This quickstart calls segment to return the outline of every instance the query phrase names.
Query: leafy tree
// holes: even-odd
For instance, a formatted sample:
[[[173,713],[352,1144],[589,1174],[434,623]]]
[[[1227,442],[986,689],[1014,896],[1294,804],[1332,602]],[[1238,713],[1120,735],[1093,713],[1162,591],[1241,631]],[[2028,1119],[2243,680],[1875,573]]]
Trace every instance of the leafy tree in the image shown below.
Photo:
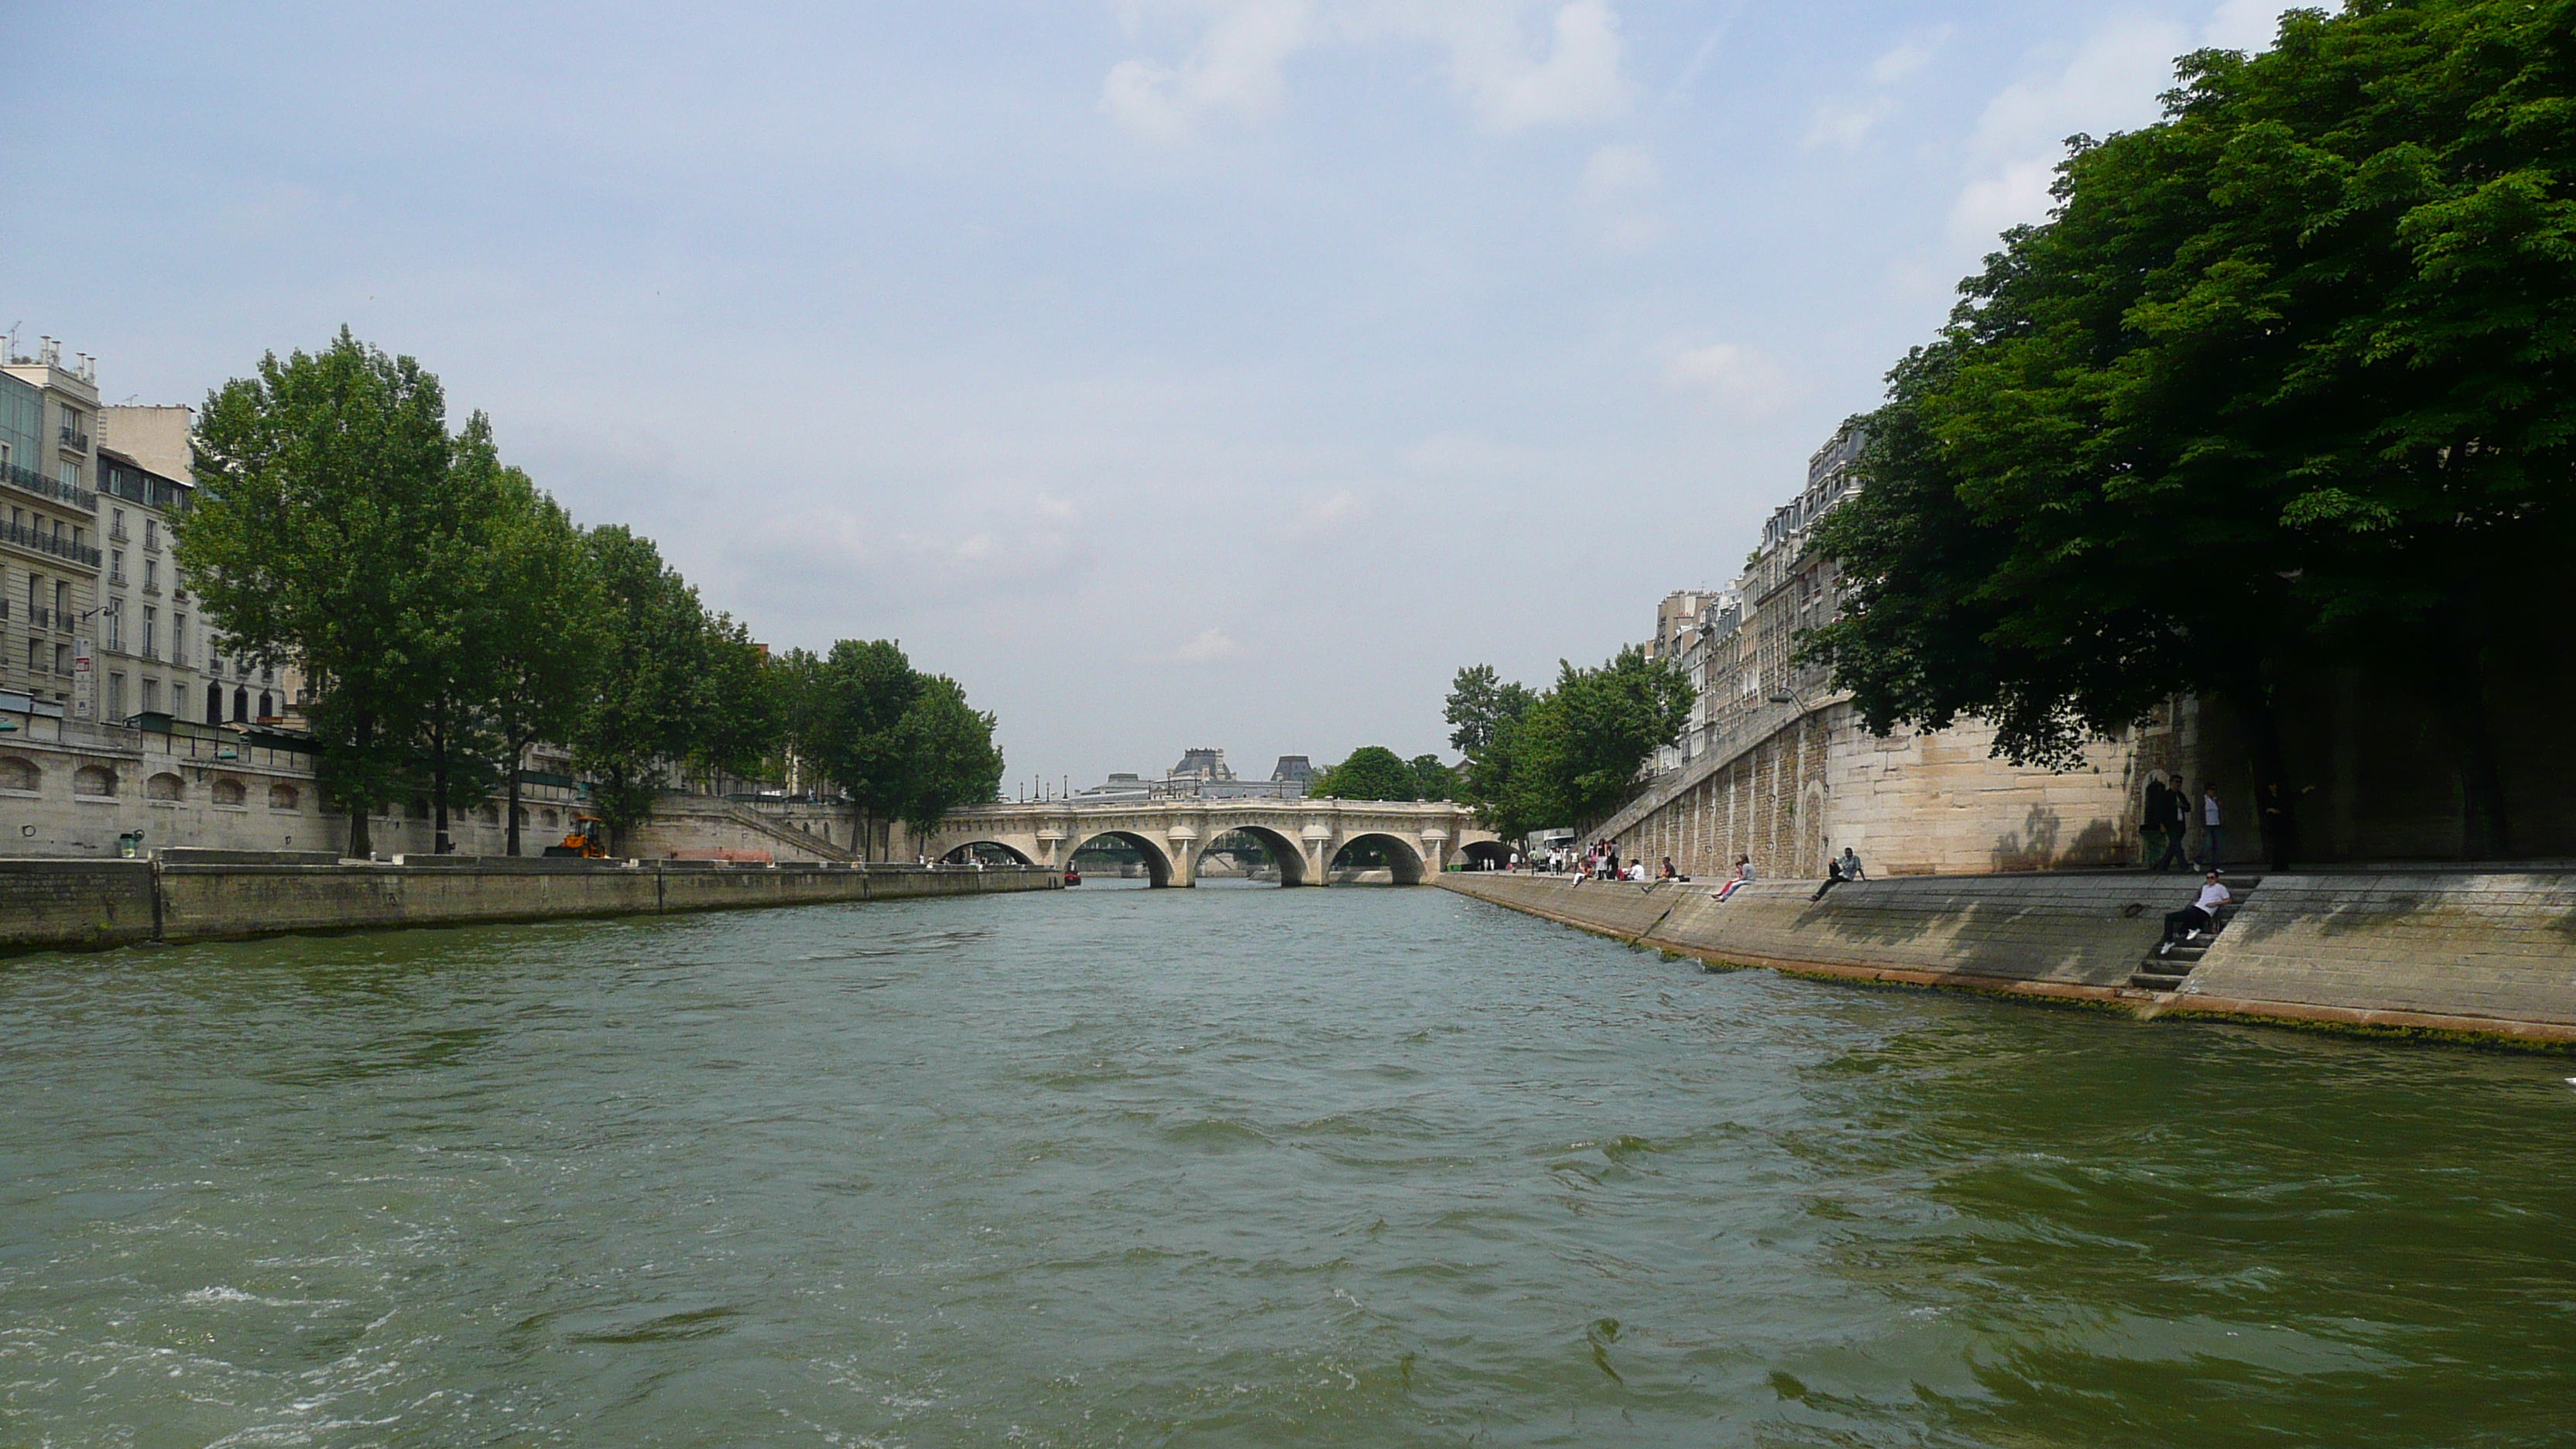
[[[944,813],[953,805],[990,803],[998,798],[1005,760],[992,738],[996,717],[971,708],[961,687],[944,675],[923,678],[918,693],[897,726],[905,765],[905,796],[899,817],[916,832],[926,835],[935,829]]]
[[[697,672],[704,662],[707,619],[694,590],[662,561],[655,544],[617,525],[591,530],[584,538],[607,606],[601,620],[607,646],[600,657],[595,690],[573,734],[576,763],[592,779],[593,807],[612,831],[624,832],[648,817],[675,764],[688,758],[699,739]]]
[[[2273,51],[2189,55],[2159,125],[2076,148],[2060,169],[2051,221],[2007,235],[1938,341],[1899,366],[1873,427],[1868,488],[1820,527],[1814,546],[1840,560],[1850,587],[1843,616],[1809,643],[1875,728],[1986,716],[2006,757],[2057,765],[2180,692],[2227,698],[2252,724],[2260,776],[2283,779],[2277,689],[2291,670],[2339,660],[2420,685],[2448,718],[2478,852],[2503,847],[2510,825],[2488,705],[2505,661],[2569,615],[2576,575],[2563,565],[2576,536],[2576,224],[2576,4],[2487,0],[2365,0],[2337,14],[2292,12]]]
[[[863,856],[884,848],[883,835],[911,801],[902,722],[922,690],[922,681],[896,642],[840,640],[821,659],[801,652],[796,667],[801,679],[794,693],[787,733],[801,759],[851,801],[855,812],[854,837],[869,842]]]
[[[490,600],[498,622],[490,656],[489,732],[494,745],[492,768],[505,782],[508,854],[521,855],[521,772],[529,746],[541,740],[570,740],[583,722],[608,642],[605,631],[607,602],[591,550],[567,513],[518,469],[505,469],[500,476],[488,550],[481,561],[479,582]]]
[[[1367,746],[1356,749],[1348,758],[1310,781],[1309,793],[1311,797],[1385,801],[1410,801],[1418,798],[1418,779],[1413,766],[1384,746]]]
[[[1514,814],[1535,824],[1594,822],[1614,813],[1642,784],[1641,773],[1657,749],[1678,739],[1696,694],[1686,672],[1670,659],[1649,658],[1641,646],[1631,646],[1597,669],[1579,669],[1561,661],[1559,682],[1519,723],[1514,744],[1518,759],[1509,805]]]
[[[1459,787],[1457,772],[1433,754],[1423,754],[1408,762],[1414,781],[1415,799],[1430,801],[1448,801],[1457,798]]]
[[[1516,682],[1500,682],[1496,670],[1488,664],[1460,668],[1446,703],[1445,718],[1453,727],[1449,743],[1472,760],[1482,755],[1490,746],[1499,728],[1522,717],[1537,697],[1527,687]]]
[[[264,356],[255,377],[235,379],[210,392],[193,437],[197,504],[177,530],[178,559],[210,616],[242,657],[301,666],[320,694],[311,711],[322,789],[349,814],[349,853],[370,855],[369,812],[402,790],[409,763],[404,752],[424,700],[438,685],[435,661],[452,622],[453,556],[439,532],[452,452],[440,384],[414,361],[358,343],[346,328],[321,352]]]
[[[687,762],[700,777],[758,778],[784,733],[778,688],[771,678],[766,648],[750,638],[747,627],[722,612],[705,618],[700,641],[699,700]]]

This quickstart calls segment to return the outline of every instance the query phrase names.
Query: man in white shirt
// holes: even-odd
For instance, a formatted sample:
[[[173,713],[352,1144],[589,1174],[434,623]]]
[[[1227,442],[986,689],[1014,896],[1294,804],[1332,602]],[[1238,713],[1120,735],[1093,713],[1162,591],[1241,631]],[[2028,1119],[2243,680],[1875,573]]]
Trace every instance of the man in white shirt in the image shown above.
[[[2158,955],[2169,955],[2178,944],[2185,943],[2214,927],[2216,912],[2233,898],[2220,879],[2220,871],[2211,868],[2206,875],[2195,904],[2165,915],[2164,937],[2158,948]]]

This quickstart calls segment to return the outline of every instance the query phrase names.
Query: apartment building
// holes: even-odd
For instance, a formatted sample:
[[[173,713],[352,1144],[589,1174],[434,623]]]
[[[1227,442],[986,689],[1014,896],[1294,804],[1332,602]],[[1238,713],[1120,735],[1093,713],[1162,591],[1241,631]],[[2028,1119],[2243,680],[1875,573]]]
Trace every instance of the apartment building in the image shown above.
[[[202,655],[192,600],[175,557],[172,528],[189,506],[190,484],[148,467],[105,441],[99,449],[99,503],[105,559],[101,586],[104,602],[95,631],[97,685],[103,718],[116,722],[151,713],[194,719],[203,715],[197,671]],[[117,436],[111,409],[103,431],[110,440]]]
[[[44,337],[33,354],[22,354],[13,343],[0,348],[0,688],[63,706],[73,719],[96,721],[100,716],[86,643],[97,622],[102,555],[98,535],[96,424],[98,409],[95,360],[81,354],[66,366],[59,341]]]

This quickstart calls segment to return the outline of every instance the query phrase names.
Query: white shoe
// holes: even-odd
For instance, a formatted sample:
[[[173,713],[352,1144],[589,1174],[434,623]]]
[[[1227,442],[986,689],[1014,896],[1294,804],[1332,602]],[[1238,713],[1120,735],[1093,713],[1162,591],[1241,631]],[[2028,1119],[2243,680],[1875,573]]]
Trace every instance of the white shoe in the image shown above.
[[[2160,943],[2156,953],[2161,957],[2169,956],[2174,949],[2175,943],[2169,939]]]

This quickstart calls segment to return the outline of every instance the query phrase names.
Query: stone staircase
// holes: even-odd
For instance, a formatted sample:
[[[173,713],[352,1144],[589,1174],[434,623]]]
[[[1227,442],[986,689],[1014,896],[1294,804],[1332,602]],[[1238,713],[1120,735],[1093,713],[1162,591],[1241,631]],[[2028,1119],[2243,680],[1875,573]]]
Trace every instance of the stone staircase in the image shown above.
[[[2222,879],[2232,894],[2231,902],[2221,908],[2207,934],[2178,946],[2167,956],[2150,948],[2130,978],[2131,987],[2158,992],[2179,991],[2220,933],[2224,932],[2262,882],[2261,878],[2229,876]]]

